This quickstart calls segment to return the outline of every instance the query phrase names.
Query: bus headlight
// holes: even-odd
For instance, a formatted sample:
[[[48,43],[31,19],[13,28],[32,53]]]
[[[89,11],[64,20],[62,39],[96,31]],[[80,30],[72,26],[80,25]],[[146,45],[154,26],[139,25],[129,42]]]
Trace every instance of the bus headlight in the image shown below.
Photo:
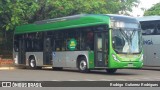
[[[143,53],[140,58],[140,61],[144,60],[143,59]]]
[[[115,55],[112,54],[112,56],[115,61],[120,62]]]

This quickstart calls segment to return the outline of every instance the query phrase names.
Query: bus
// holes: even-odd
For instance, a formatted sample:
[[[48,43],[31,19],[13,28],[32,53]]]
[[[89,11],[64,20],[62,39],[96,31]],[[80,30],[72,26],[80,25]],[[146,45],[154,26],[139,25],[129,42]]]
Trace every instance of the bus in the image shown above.
[[[117,69],[134,68],[141,68],[143,65],[143,52],[142,45],[141,30],[139,22],[134,18],[127,16],[111,14],[105,15],[107,14],[79,14],[81,15],[76,15],[59,18],[37,21],[32,24],[23,25],[21,26],[17,26],[14,35],[14,42],[13,57],[16,65],[23,65],[29,67],[33,69],[40,68],[44,66],[51,66],[55,70],[61,70],[64,68],[77,68],[81,72],[87,72],[91,70],[98,69],[103,69],[110,73],[115,73]]]
[[[140,22],[142,30],[143,43],[144,51],[144,65],[146,66],[150,66],[155,67],[160,66],[160,48],[159,50],[160,44],[160,39],[159,41],[160,35],[160,16],[143,16],[145,17],[140,17],[136,19]]]

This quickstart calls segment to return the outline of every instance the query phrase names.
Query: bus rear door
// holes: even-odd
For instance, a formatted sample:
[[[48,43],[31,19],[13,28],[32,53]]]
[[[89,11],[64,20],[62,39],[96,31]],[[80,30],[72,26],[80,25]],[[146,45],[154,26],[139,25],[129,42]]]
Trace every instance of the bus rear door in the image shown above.
[[[18,63],[21,64],[26,64],[26,60],[25,57],[26,59],[25,48],[25,43],[23,39],[20,39],[19,43],[19,47],[18,58]]]

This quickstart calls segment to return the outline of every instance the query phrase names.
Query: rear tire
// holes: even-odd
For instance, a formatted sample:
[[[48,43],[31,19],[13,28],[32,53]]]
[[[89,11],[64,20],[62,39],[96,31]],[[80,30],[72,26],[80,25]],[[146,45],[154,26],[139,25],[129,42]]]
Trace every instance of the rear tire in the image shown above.
[[[81,58],[78,62],[78,68],[80,72],[85,73],[89,72],[89,69],[87,67],[87,62],[85,58]]]
[[[118,70],[116,69],[106,69],[107,73],[112,74],[116,72]]]
[[[29,68],[32,69],[36,69],[37,68],[35,58],[30,58],[29,61]]]

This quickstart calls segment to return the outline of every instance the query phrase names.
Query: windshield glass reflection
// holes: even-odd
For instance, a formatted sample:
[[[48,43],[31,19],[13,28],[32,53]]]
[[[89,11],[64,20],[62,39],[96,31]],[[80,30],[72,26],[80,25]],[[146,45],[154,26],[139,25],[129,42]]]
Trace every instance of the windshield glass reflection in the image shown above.
[[[114,50],[118,53],[140,53],[140,52],[141,45],[140,40],[141,42],[140,37],[141,39],[140,35],[140,31],[137,29],[138,30],[134,29],[113,29],[112,31],[114,32],[112,32],[113,46]]]

